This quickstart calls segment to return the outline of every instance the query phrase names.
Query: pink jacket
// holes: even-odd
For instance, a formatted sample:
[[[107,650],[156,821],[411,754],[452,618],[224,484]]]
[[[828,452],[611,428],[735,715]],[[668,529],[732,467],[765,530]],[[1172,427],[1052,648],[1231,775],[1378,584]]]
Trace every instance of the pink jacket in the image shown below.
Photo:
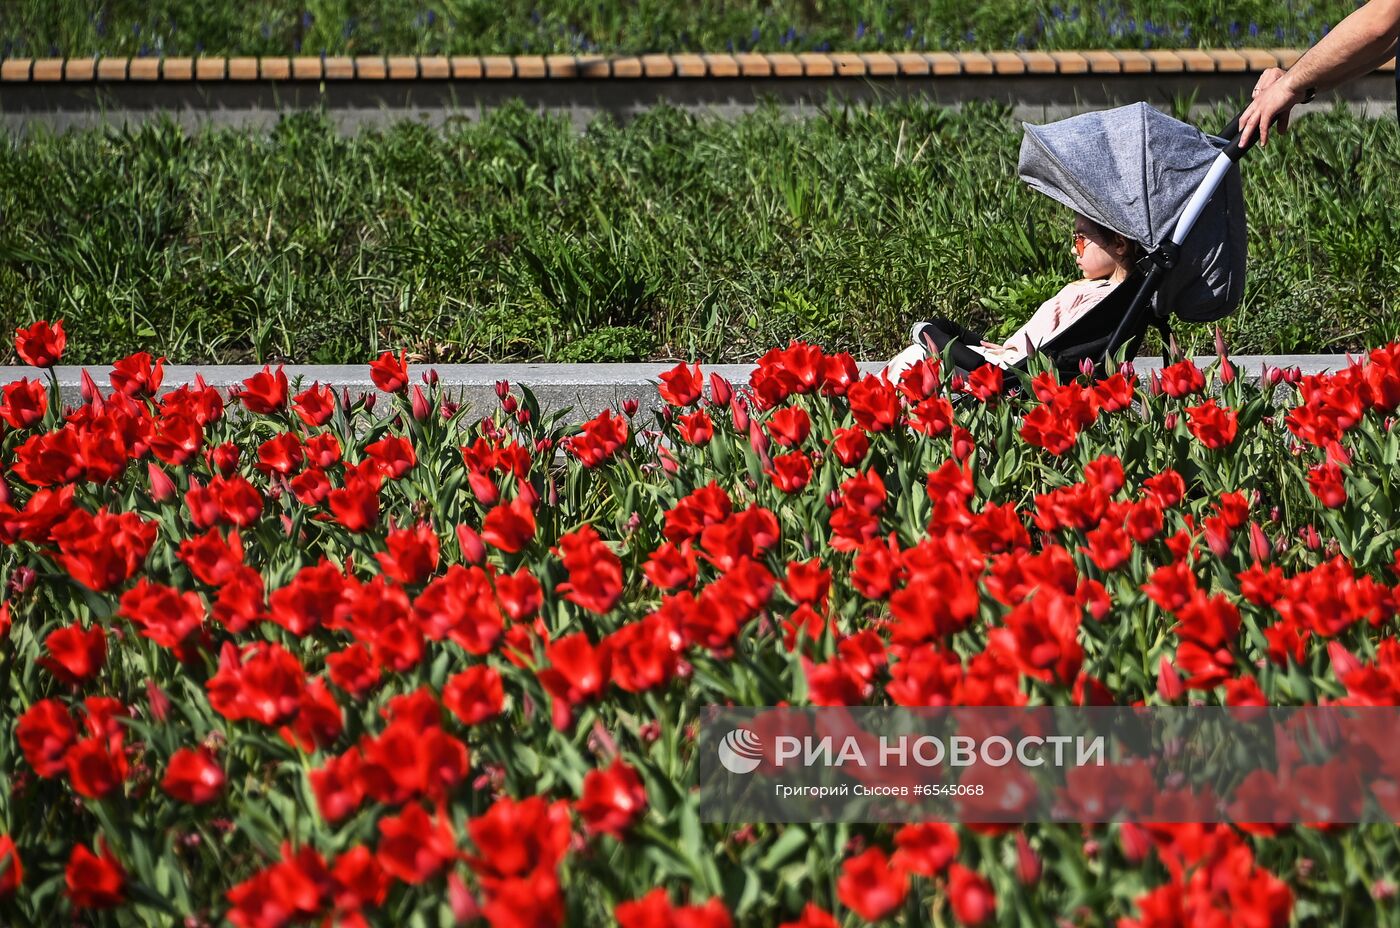
[[[1082,279],[1072,282],[1042,304],[1028,321],[1009,338],[1000,349],[968,346],[999,366],[1008,366],[1019,362],[1084,315],[1116,287],[1116,283],[1105,278],[1096,280]]]

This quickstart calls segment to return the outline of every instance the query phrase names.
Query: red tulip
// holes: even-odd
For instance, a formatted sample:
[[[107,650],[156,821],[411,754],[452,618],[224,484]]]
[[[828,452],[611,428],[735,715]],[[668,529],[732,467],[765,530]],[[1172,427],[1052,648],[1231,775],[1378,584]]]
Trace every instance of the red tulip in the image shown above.
[[[593,769],[585,776],[582,796],[575,806],[590,831],[609,835],[621,841],[634,822],[645,812],[647,801],[645,789],[636,771],[619,757],[615,757],[611,765],[605,770]]]
[[[120,393],[135,397],[155,396],[163,380],[163,364],[166,359],[162,357],[153,360],[147,352],[141,351],[114,363],[109,379],[114,390]]]
[[[870,848],[860,855],[848,859],[842,864],[841,875],[837,881],[837,894],[841,902],[867,921],[878,921],[898,909],[903,903],[908,891],[908,877],[903,869],[891,865],[884,852],[878,848]]]
[[[976,872],[955,863],[950,867],[948,891],[954,915],[961,924],[973,926],[982,924],[994,916],[996,905],[995,894],[989,881]]]
[[[493,668],[486,665],[476,665],[452,677],[443,689],[442,704],[466,725],[476,725],[500,715],[504,704],[504,688],[500,674]]]
[[[422,807],[413,803],[397,816],[382,818],[378,824],[381,835],[377,854],[378,862],[388,874],[410,885],[418,885],[436,875],[457,856],[456,841],[450,821],[441,809],[431,821]]]
[[[6,385],[0,393],[0,418],[17,430],[24,430],[41,421],[48,407],[49,397],[47,388],[42,381],[23,379]]]
[[[369,365],[371,379],[375,386],[386,393],[396,393],[402,391],[408,383],[409,379],[405,352],[401,349],[397,359],[390,351],[383,352],[378,359]]]
[[[239,399],[250,412],[261,414],[273,414],[286,408],[288,393],[288,381],[281,364],[274,373],[269,366],[265,365],[263,370],[244,380],[240,387],[235,387],[230,393],[231,397]]]
[[[94,624],[85,629],[77,625],[63,627],[49,633],[45,639],[46,656],[36,662],[47,669],[61,681],[73,685],[80,684],[98,672],[105,663],[107,654],[106,634],[102,626]]]
[[[125,901],[126,873],[103,841],[101,845],[101,857],[96,856],[84,845],[75,846],[68,862],[65,875],[67,893],[76,909],[104,909],[117,907]]]
[[[44,320],[37,320],[28,327],[16,330],[15,337],[15,347],[18,355],[23,362],[34,367],[47,368],[56,365],[63,353],[67,342],[62,319],[51,324]]]
[[[683,363],[660,375],[658,391],[663,399],[672,406],[685,407],[692,405],[701,398],[703,391],[703,380],[698,362],[693,365],[693,370]]]
[[[201,747],[197,749],[183,748],[172,754],[161,786],[167,794],[185,803],[200,804],[211,802],[220,796],[225,783],[225,774],[208,749]]]

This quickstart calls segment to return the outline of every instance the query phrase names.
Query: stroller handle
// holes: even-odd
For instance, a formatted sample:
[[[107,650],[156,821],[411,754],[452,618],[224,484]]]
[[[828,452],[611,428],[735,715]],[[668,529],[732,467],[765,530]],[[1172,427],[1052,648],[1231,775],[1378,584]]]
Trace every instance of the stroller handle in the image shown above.
[[[1232,162],[1237,162],[1253,145],[1258,136],[1257,131],[1243,147],[1238,144],[1238,138],[1240,134],[1240,123],[1243,113],[1236,116],[1218,135],[1230,143],[1222,153],[1227,154]]]

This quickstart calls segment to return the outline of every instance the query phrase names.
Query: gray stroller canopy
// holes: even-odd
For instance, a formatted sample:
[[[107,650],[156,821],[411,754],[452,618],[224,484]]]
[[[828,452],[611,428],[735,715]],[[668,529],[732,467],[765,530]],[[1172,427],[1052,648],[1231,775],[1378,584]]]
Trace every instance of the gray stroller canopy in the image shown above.
[[[1144,102],[1102,111],[1087,113],[1044,125],[1025,124],[1018,169],[1021,178],[1033,188],[1106,227],[1139,243],[1151,254],[1170,244],[1184,206],[1207,176],[1227,142],[1161,113]],[[1152,304],[1157,316],[1164,317],[1174,312],[1188,319],[1217,319],[1234,310],[1242,296],[1246,256],[1245,214],[1238,170],[1233,164],[1182,242],[1179,256],[1161,282]]]

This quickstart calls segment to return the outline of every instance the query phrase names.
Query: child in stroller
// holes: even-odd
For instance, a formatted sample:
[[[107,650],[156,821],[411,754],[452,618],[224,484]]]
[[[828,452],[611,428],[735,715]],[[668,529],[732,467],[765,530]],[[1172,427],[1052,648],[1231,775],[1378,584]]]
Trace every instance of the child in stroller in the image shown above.
[[[1070,283],[1041,305],[1031,318],[1004,343],[1000,344],[985,340],[982,335],[941,316],[914,324],[911,330],[912,345],[891,359],[883,369],[890,382],[897,382],[903,371],[929,355],[939,355],[951,341],[950,359],[960,368],[969,371],[986,364],[1008,367],[1022,360],[1085,314],[1128,278],[1142,251],[1137,243],[1076,212],[1072,242],[1075,259],[1084,276]]]

